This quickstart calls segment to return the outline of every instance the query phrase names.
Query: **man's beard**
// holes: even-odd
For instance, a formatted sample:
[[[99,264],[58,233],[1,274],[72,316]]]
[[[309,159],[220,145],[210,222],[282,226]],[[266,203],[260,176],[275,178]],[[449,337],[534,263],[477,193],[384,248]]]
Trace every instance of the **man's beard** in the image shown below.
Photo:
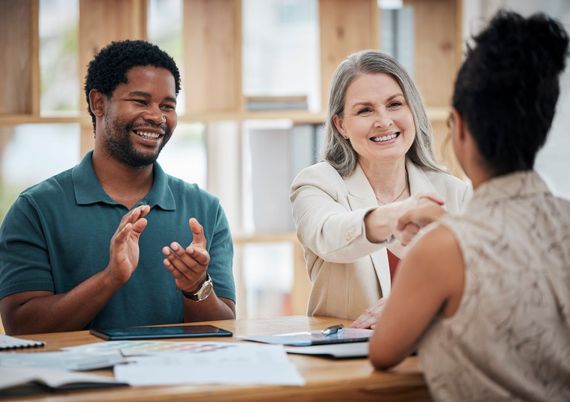
[[[158,157],[161,151],[170,138],[172,133],[166,125],[152,125],[147,123],[147,127],[159,128],[165,133],[161,144],[156,152],[152,154],[144,154],[139,152],[134,148],[130,138],[134,125],[131,123],[122,124],[118,119],[111,122],[107,114],[105,117],[105,128],[106,148],[109,154],[115,159],[124,163],[129,166],[136,168],[146,167],[154,163]],[[138,127],[139,129],[144,127]]]

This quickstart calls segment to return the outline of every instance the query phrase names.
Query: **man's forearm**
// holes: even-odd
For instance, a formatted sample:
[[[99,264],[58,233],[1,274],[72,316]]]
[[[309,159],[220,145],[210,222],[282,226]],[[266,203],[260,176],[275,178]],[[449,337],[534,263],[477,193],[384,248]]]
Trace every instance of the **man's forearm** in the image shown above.
[[[79,330],[84,329],[104,306],[118,289],[117,284],[110,280],[106,272],[102,271],[93,276],[66,293],[60,294],[54,294],[47,292],[23,292],[6,297],[0,303],[6,332],[10,334],[22,334]]]
[[[183,302],[184,306],[184,318],[185,322],[209,321],[214,320],[218,320],[235,319],[235,305],[233,301],[225,298],[221,298],[216,295],[214,289],[212,292],[205,300],[199,301],[194,301],[185,297]]]

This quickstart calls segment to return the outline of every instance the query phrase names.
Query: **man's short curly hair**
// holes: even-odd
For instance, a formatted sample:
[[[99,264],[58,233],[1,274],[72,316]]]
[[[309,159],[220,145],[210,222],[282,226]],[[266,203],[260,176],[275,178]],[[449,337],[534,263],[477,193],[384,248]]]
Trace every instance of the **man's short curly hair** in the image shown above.
[[[180,90],[180,74],[177,66],[172,57],[155,45],[145,41],[139,40],[125,40],[123,41],[114,41],[99,51],[91,61],[88,66],[85,84],[85,94],[88,106],[88,110],[91,116],[94,130],[95,130],[95,117],[89,106],[89,94],[92,89],[96,90],[110,98],[117,85],[121,83],[127,83],[127,74],[130,69],[139,66],[153,66],[167,69],[173,74],[175,81],[176,96]]]

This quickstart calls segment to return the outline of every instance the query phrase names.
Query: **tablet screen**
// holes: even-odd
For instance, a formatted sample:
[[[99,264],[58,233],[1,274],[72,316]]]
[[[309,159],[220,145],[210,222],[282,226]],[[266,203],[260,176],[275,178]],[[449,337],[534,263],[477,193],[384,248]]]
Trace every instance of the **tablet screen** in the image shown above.
[[[127,340],[146,339],[169,338],[204,337],[217,337],[232,336],[232,332],[210,325],[177,325],[175,326],[143,327],[134,327],[115,329],[91,329],[90,333],[106,340]]]

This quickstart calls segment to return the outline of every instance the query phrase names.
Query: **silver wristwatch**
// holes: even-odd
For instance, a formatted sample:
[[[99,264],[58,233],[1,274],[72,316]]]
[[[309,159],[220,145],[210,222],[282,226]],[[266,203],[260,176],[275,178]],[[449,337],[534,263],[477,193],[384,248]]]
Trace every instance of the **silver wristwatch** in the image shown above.
[[[207,278],[196,292],[187,292],[182,290],[182,294],[186,297],[194,301],[202,301],[206,299],[211,293],[213,289],[213,286],[211,278],[207,273]]]

